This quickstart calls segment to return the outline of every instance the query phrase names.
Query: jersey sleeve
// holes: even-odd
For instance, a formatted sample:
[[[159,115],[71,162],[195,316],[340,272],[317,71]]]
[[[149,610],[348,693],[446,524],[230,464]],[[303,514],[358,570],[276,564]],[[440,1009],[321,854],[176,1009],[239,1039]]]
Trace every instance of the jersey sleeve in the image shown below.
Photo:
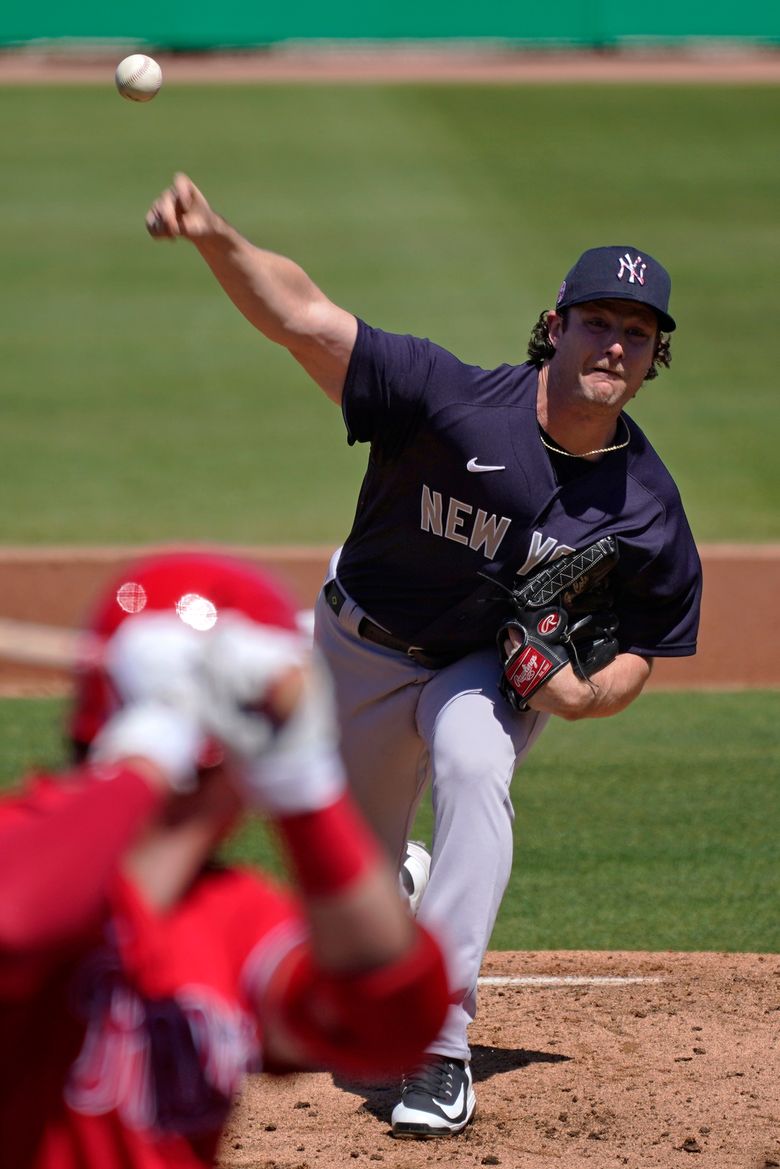
[[[139,774],[121,767],[90,767],[56,779],[40,779],[0,804],[0,883],[4,891],[0,907],[0,991],[15,982],[15,972],[43,969],[64,952],[78,946],[91,932],[107,911],[109,891],[115,878],[119,856],[160,804],[160,798]]]
[[[451,1000],[441,945],[416,921],[413,940],[407,952],[370,970],[328,972],[317,966],[311,949],[302,938],[296,946],[291,930],[267,938],[265,954],[255,954],[264,961],[254,969],[253,985],[261,1014],[274,1022],[273,1030],[290,1038],[299,1054],[298,1066],[325,1067],[341,1073],[360,1076],[403,1072],[419,1062],[428,1043],[438,1034]],[[278,1071],[293,1070],[289,1065],[268,1063],[266,1070]]]
[[[438,348],[430,342],[413,336],[388,333],[370,326],[358,319],[358,333],[344,385],[343,410],[349,443],[371,442],[375,449],[390,455],[402,445],[421,414],[423,398],[437,360]]]
[[[639,567],[622,594],[618,608],[620,620],[619,637],[621,651],[652,657],[692,656],[696,651],[702,588],[701,560],[682,510],[667,516],[662,540],[653,557]]]

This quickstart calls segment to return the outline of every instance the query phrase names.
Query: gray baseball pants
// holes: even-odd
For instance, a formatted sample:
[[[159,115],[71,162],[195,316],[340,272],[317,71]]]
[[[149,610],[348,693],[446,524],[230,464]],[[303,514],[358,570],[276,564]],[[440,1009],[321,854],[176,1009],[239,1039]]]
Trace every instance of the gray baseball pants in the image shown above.
[[[547,723],[548,715],[514,712],[497,691],[498,661],[495,649],[478,651],[440,670],[428,670],[404,655],[359,638],[356,629],[365,612],[348,597],[337,616],[320,593],[315,610],[315,639],[330,666],[334,681],[342,736],[341,748],[352,792],[374,830],[398,866],[421,799],[430,782],[434,822],[431,877],[418,913],[419,920],[434,929],[444,942],[452,985],[461,1001],[454,1003],[430,1052],[468,1060],[467,1027],[476,1015],[477,979],[511,870],[513,846],[510,786],[513,774]],[[328,580],[334,577],[338,554],[332,560]]]

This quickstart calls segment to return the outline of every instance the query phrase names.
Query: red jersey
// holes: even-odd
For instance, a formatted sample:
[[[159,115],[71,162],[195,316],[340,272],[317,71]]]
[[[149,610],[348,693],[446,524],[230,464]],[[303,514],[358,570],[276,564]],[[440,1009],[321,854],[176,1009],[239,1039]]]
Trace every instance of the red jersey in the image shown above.
[[[256,873],[235,869],[205,868],[181,901],[165,914],[152,910],[115,868],[118,845],[111,833],[131,839],[157,800],[139,777],[128,770],[96,786],[92,768],[87,783],[39,780],[25,795],[0,803],[0,871],[5,897],[14,898],[13,866],[6,858],[29,824],[36,833],[38,853],[27,861],[27,870],[52,863],[50,854],[71,851],[70,864],[63,864],[58,902],[25,908],[24,943],[11,949],[0,933],[0,1166],[4,1169],[189,1169],[212,1165],[229,1108],[247,1072],[259,1069],[262,1037],[243,980],[251,955],[253,981],[301,936],[304,926],[293,899]],[[102,857],[102,837],[73,864],[86,805],[78,806],[83,793],[100,790],[107,843]],[[62,824],[73,810],[75,840],[62,840]],[[46,839],[47,819],[57,826],[57,835]]]

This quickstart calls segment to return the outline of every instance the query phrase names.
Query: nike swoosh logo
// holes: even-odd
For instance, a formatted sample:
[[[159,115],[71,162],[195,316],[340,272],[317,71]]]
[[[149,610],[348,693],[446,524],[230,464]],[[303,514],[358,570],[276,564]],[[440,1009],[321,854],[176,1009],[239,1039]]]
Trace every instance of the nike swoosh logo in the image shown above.
[[[454,1120],[460,1117],[464,1109],[465,1101],[465,1088],[462,1084],[458,1096],[453,1104],[447,1104],[441,1100],[434,1097],[434,1102],[449,1119]]]
[[[476,456],[467,462],[467,470],[470,472],[481,472],[502,471],[506,469],[505,466],[491,465],[480,465],[478,462]]]

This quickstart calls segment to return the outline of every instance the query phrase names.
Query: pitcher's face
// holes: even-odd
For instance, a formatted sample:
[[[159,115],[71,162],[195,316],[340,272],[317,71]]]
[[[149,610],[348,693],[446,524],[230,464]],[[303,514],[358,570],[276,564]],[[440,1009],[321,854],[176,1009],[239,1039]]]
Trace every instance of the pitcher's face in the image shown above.
[[[618,300],[601,300],[573,306],[569,309],[566,325],[560,315],[553,313],[548,317],[548,331],[555,350],[549,373],[550,385],[578,399],[608,407],[619,408],[636,394],[652,364],[658,332],[658,323],[654,311],[648,307],[634,302]]]

